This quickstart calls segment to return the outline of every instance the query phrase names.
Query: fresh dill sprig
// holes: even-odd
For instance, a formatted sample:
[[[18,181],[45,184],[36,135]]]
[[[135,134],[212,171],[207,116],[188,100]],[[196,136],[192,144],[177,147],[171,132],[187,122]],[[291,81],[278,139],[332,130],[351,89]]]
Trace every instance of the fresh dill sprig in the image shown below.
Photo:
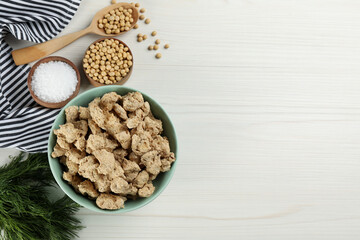
[[[15,157],[11,157],[11,163],[0,167],[0,240],[69,240],[77,236],[77,232],[83,228],[80,224],[80,221],[73,216],[79,209],[81,207],[66,196],[54,201],[49,200],[49,194],[48,192],[49,186],[56,186],[48,164],[46,153],[29,154],[24,161],[24,154],[22,153]]]

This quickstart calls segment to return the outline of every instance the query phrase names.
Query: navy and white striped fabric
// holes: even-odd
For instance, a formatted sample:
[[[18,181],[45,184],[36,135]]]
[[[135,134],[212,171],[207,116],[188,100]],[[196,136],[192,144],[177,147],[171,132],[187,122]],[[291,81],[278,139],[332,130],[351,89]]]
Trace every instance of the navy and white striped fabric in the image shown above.
[[[48,137],[51,126],[59,110],[49,109],[41,107],[32,99],[27,87],[27,77],[30,67],[27,65],[16,66],[11,55],[12,48],[5,42],[4,37],[9,33],[15,36],[17,39],[30,41],[38,43],[49,40],[57,35],[70,21],[76,12],[81,0],[0,0],[0,148],[15,148],[29,152],[35,152],[46,151]]]

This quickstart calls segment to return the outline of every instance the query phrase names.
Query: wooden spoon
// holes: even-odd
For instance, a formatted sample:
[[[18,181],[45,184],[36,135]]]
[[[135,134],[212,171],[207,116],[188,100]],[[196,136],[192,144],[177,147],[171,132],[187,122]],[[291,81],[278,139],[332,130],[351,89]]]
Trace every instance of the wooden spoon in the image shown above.
[[[69,60],[65,58],[57,56],[49,56],[51,57],[44,58],[39,61],[35,64],[34,64],[29,73],[27,80],[28,88],[30,92],[31,95],[36,102],[41,105],[48,108],[61,108],[64,106],[73,98],[79,93],[80,87],[80,75],[79,71],[75,65]],[[61,102],[54,103],[50,103],[43,101],[36,96],[32,89],[32,84],[31,86],[32,78],[32,77],[36,69],[40,64],[49,62],[51,61],[60,61],[64,62],[68,64],[75,70],[77,77],[78,82],[77,83],[76,88],[72,95],[67,99]]]
[[[99,19],[101,19],[109,12],[114,9],[121,7],[128,9],[132,8],[132,16],[134,20],[130,27],[130,31],[134,27],[138,19],[139,14],[136,8],[129,3],[117,3],[104,8],[97,12],[93,19],[91,23],[87,28],[77,32],[73,33],[42,43],[38,44],[28,47],[12,51],[12,56],[14,60],[16,65],[20,65],[32,62],[49,55],[61,49],[74,41],[79,38],[87,34],[92,33],[103,36],[108,36],[112,37],[120,35],[128,31],[124,31],[117,34],[106,34],[103,29],[98,28],[97,24]]]

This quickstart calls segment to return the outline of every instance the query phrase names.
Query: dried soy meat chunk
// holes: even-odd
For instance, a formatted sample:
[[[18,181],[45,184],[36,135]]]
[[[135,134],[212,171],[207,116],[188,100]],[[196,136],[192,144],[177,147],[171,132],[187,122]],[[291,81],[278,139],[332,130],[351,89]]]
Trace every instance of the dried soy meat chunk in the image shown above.
[[[124,208],[124,203],[126,200],[126,198],[124,197],[111,194],[102,193],[96,200],[96,203],[99,208],[104,209],[113,210],[117,209]]]
[[[125,126],[121,124],[119,119],[113,114],[109,114],[107,117],[107,120],[105,124],[105,128],[108,133],[112,136],[121,144],[122,148],[127,149],[130,147],[131,141],[131,136],[129,131]]]
[[[147,197],[151,196],[154,192],[155,190],[155,186],[151,183],[153,182],[149,182],[145,184],[142,188],[138,190],[138,195],[141,197]]]
[[[143,133],[135,134],[132,137],[131,150],[137,155],[141,156],[147,152],[151,150],[151,139],[152,141],[151,135],[147,132],[141,132]]]
[[[97,125],[95,121],[90,118],[88,120],[88,125],[92,134],[98,134],[102,133],[102,132],[101,128]]]
[[[122,148],[117,148],[119,149],[115,149],[113,152],[114,156],[117,161],[122,162],[125,157],[128,156],[128,151]]]
[[[80,106],[79,109],[79,119],[82,120],[87,120],[91,118],[89,109],[86,107],[84,107]]]
[[[61,148],[66,150],[70,150],[72,145],[65,140],[65,137],[61,136],[58,136],[57,139],[57,143]]]
[[[165,157],[170,155],[171,151],[170,152],[170,147],[168,139],[165,137],[159,135],[155,137],[154,136],[152,143],[152,147],[153,149],[158,151],[162,157]]]
[[[81,137],[77,139],[74,143],[74,145],[77,149],[81,151],[85,151],[86,145],[86,141],[85,136],[81,136]]]
[[[155,176],[159,174],[161,170],[161,165],[160,156],[157,151],[150,151],[141,156],[141,163],[146,167],[146,171],[150,174],[155,175]]]
[[[103,110],[107,111],[111,111],[116,103],[123,98],[115,92],[111,92],[103,95],[100,101],[100,105],[103,109]]]
[[[54,147],[53,151],[51,155],[54,158],[60,157],[65,155],[67,151],[67,150],[60,147],[58,143],[54,146]]]
[[[86,153],[78,150],[79,149],[73,148],[71,148],[71,149],[67,151],[65,155],[67,156],[69,160],[75,163],[79,164],[81,159],[83,159],[86,155]]]
[[[144,170],[140,172],[137,176],[133,182],[133,185],[138,188],[142,188],[149,180],[149,175],[147,171]]]
[[[81,121],[77,121],[73,122],[74,127],[80,131],[80,136],[85,136],[87,134],[88,130],[88,125],[87,121],[83,120],[79,120]]]
[[[79,169],[78,173],[83,177],[88,179],[94,182],[97,180],[99,174],[97,171],[98,166],[99,168],[99,163],[96,159],[95,157],[90,155],[80,160]]]
[[[54,130],[54,134],[58,136],[58,137],[62,137],[64,138],[66,142],[71,143],[75,142],[78,138],[80,138],[82,134],[82,131],[76,128],[75,127],[73,123],[67,123],[59,126],[60,128]]]
[[[145,130],[149,132],[153,136],[159,135],[163,131],[162,124],[161,120],[155,119],[156,118],[145,117],[145,121],[144,119],[145,125]]]
[[[96,190],[92,182],[88,180],[84,180],[86,181],[81,182],[78,186],[79,191],[81,194],[89,196],[91,198],[95,198],[99,196],[99,192]]]
[[[118,177],[124,178],[125,179],[124,171],[122,167],[120,162],[119,161],[115,161],[114,168],[111,172],[107,175],[110,180],[114,179]]]
[[[99,105],[100,103],[100,98],[96,98],[91,102],[89,104],[89,109],[90,115],[92,119],[100,128],[105,129],[105,124],[106,116],[104,112],[100,107]]]
[[[79,111],[78,106],[70,106],[65,109],[65,114],[66,122],[74,122],[78,120],[79,116]]]
[[[93,152],[93,154],[100,164],[97,169],[97,171],[101,174],[109,174],[114,170],[115,166],[115,161],[114,154],[104,149],[100,150],[98,150]]]
[[[111,182],[106,175],[100,174],[97,175],[97,179],[94,183],[95,186],[98,191],[101,192],[109,193],[110,192],[110,188]]]
[[[175,160],[175,155],[172,151],[169,156],[165,157],[160,159],[161,163],[161,172],[165,172],[170,170],[171,166],[171,165]]]
[[[78,186],[81,182],[82,181],[80,177],[77,175],[72,174],[69,172],[63,172],[63,179],[69,183],[69,184],[73,186],[73,187],[78,193],[79,189]]]
[[[131,188],[128,182],[122,178],[119,177],[114,179],[111,182],[110,188],[112,192],[117,194],[126,195],[130,192]]]
[[[132,161],[130,161],[126,159],[124,159],[121,164],[124,171],[125,175],[127,181],[132,182],[136,177],[141,170],[141,169],[138,165],[138,164]]]
[[[110,152],[120,145],[114,140],[110,139],[109,135],[106,133],[100,133],[98,134],[90,134],[87,141],[86,148],[86,152],[90,154],[95,151],[98,150],[104,149]]]
[[[134,162],[138,164],[139,166],[141,165],[141,161],[140,160],[141,156],[137,155],[133,152],[132,151],[129,155],[129,160]]]
[[[138,92],[131,92],[123,96],[123,107],[126,111],[133,112],[144,105],[144,100],[142,94]]]
[[[123,120],[129,119],[128,118],[127,113],[125,109],[120,105],[116,103],[115,103],[113,107],[114,112]]]

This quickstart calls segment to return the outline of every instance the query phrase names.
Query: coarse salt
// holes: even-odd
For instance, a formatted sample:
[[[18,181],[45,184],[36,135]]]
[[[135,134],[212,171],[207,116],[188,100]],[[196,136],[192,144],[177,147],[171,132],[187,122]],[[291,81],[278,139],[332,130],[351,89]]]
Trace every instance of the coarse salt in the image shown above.
[[[77,75],[74,69],[68,64],[64,62],[60,61],[52,61],[40,64],[35,70],[32,79],[31,86],[34,93],[39,99],[45,102],[52,103],[56,103],[61,102],[67,99],[72,95],[76,88],[78,80]]]

